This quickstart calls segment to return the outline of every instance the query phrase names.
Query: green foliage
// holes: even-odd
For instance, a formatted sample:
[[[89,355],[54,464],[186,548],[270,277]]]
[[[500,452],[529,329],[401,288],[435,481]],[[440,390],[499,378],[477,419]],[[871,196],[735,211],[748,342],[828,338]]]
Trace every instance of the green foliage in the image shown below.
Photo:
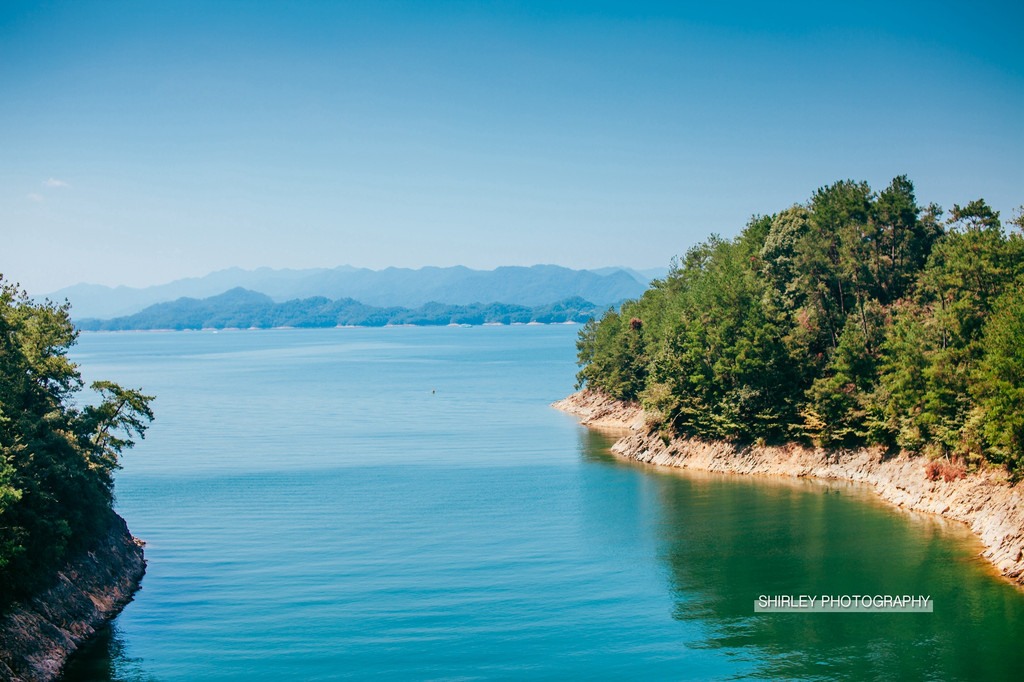
[[[840,336],[839,343],[822,375],[816,378],[807,394],[809,410],[818,417],[820,425],[815,429],[806,431],[818,443],[831,446],[854,445],[863,442],[868,434],[868,414],[871,407],[871,394],[876,376],[876,359],[869,349],[872,345],[865,337],[859,321],[851,316]]]
[[[910,179],[900,175],[878,194],[863,182],[841,181],[815,191],[809,202],[769,216],[755,216],[740,236],[730,242],[715,236],[691,249],[640,298],[584,326],[578,340],[579,382],[621,398],[639,398],[652,413],[652,428],[716,438],[755,441],[804,440],[831,446],[879,445],[938,456],[959,457],[973,466],[986,459],[1024,474],[1024,361],[1020,353],[1024,241],[1019,233],[1006,233],[996,212],[982,200],[955,206],[947,223],[936,205],[920,208]],[[629,320],[642,320],[642,334],[630,335]],[[1024,226],[1024,206],[1011,223]]]
[[[787,309],[797,309],[803,305],[802,292],[799,286],[799,266],[797,260],[797,249],[801,239],[808,231],[810,214],[808,210],[800,206],[795,206],[776,215],[759,253],[763,266],[763,273],[769,280],[782,306]]]
[[[598,323],[590,319],[581,330],[577,344],[579,362],[583,367],[577,377],[578,386],[585,384],[595,387],[621,400],[636,401],[644,384],[647,364],[643,341],[643,325],[641,320],[626,317],[624,324],[622,315],[610,309]]]
[[[929,317],[923,308],[910,302],[902,302],[892,308],[893,323],[888,327],[888,334],[882,346],[879,361],[879,378],[875,393],[875,401],[881,408],[875,424],[875,431],[886,435],[886,439],[909,451],[920,451],[925,444],[933,441],[932,420],[926,409],[926,399],[931,371],[931,359],[937,346],[935,336],[934,325],[928,326]]]
[[[985,325],[983,346],[986,351],[975,374],[975,381],[971,387],[983,427],[983,434],[988,446],[988,457],[993,461],[1007,464],[1016,478],[1024,476],[1024,342],[1024,281],[1019,280],[996,303],[994,312]]]
[[[100,394],[98,402],[79,411],[73,401],[82,387],[81,376],[66,355],[78,336],[68,317],[68,305],[36,304],[15,287],[0,280],[0,606],[33,587],[72,552],[82,549],[104,528],[112,501],[112,473],[118,466],[118,455],[132,444],[129,435],[142,436],[153,415],[148,405],[152,398],[107,381],[92,385]]]

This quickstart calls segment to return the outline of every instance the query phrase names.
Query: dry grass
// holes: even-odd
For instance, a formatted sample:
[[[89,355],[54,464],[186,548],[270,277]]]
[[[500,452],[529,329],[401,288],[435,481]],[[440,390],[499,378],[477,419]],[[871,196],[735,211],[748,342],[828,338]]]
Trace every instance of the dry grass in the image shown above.
[[[933,460],[926,466],[925,471],[928,480],[935,481],[941,477],[944,481],[949,482],[963,478],[966,472],[966,468],[963,462],[960,458],[955,458],[951,461],[944,460]]]

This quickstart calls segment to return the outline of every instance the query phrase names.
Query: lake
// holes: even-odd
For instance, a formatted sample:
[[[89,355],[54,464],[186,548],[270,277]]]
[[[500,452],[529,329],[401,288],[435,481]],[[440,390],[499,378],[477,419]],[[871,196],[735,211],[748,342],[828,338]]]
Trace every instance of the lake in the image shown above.
[[[117,509],[147,546],[148,571],[133,602],[68,672],[66,680],[566,679],[1015,679],[1024,668],[1024,595],[977,556],[982,547],[962,525],[889,507],[862,487],[840,483],[674,472],[618,461],[608,453],[612,438],[590,431],[548,405],[573,391],[575,325],[84,334],[72,354],[87,380],[105,378],[155,394],[156,419],[145,440],[126,453],[117,480]],[[754,614],[753,602],[761,594],[925,594],[933,599],[934,613]]]

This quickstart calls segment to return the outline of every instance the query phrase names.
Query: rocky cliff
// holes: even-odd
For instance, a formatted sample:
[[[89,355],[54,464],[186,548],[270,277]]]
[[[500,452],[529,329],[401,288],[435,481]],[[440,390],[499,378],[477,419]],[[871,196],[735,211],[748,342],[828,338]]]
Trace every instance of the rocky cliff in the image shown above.
[[[984,556],[1007,578],[1024,585],[1024,482],[1012,486],[1001,469],[986,470],[947,481],[941,477],[931,480],[926,471],[929,459],[903,454],[889,456],[879,449],[829,450],[792,445],[778,446],[740,445],[687,438],[662,439],[658,432],[647,427],[644,412],[639,405],[617,401],[594,391],[584,390],[555,403],[554,407],[578,416],[583,424],[598,428],[613,428],[622,436],[611,449],[617,456],[657,465],[720,472],[776,476],[798,476],[845,480],[870,484],[882,498],[907,509],[929,512],[966,523],[985,545]]]
[[[49,587],[31,599],[15,603],[0,618],[0,679],[27,682],[53,680],[58,676],[68,657],[116,615],[131,599],[145,571],[145,563],[142,546],[130,533],[123,519],[112,513],[109,530],[96,544],[93,550],[80,555],[58,572]]]

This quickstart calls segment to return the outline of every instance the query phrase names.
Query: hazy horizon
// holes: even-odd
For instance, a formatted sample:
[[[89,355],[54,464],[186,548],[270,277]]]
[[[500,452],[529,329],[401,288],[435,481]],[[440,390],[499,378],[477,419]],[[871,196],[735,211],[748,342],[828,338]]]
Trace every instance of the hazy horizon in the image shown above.
[[[330,268],[344,262],[368,268],[464,265],[476,269],[550,262],[587,270],[613,263],[637,269],[661,267],[712,233],[735,236],[753,214],[772,213],[807,200],[818,187],[849,177],[882,190],[895,175],[908,174],[923,206],[934,201],[947,210],[982,196],[1007,219],[1024,200],[1024,60],[1016,35],[1024,6],[998,2],[966,9],[941,3],[761,6],[755,3],[697,6],[656,3],[286,3],[180,3],[88,2],[45,4],[11,1],[0,6],[0,222],[5,236],[0,272],[34,292],[51,292],[80,282],[143,287],[232,267]]]
[[[455,263],[440,265],[429,263],[417,266],[387,265],[379,267],[366,267],[345,263],[339,264],[302,267],[257,265],[250,267],[235,265],[228,265],[211,270],[166,278],[155,278],[147,279],[142,283],[134,284],[118,280],[118,274],[110,274],[104,277],[102,272],[98,281],[81,280],[44,290],[37,287],[32,288],[14,276],[17,268],[11,268],[11,274],[0,268],[0,274],[6,282],[18,285],[32,296],[44,296],[79,286],[98,286],[114,289],[123,287],[133,289],[144,289],[166,285],[185,280],[196,280],[231,271],[257,272],[262,271],[291,272],[314,271],[319,270],[328,271],[348,268],[378,272],[390,269],[400,269],[416,271],[432,268],[442,269],[462,267],[481,272],[490,272],[502,268],[513,267],[530,268],[540,266],[549,266],[560,267],[572,270],[596,272],[615,269],[628,270],[643,274],[668,271],[672,257],[668,257],[663,265],[640,267],[625,265],[608,264],[589,267],[573,267],[553,262],[515,263],[500,263],[491,267],[475,267],[461,263]]]
[[[326,271],[351,269],[378,272],[391,269],[400,269],[416,271],[433,268],[440,269],[463,267],[480,272],[492,272],[498,269],[513,267],[531,268],[536,267],[560,267],[580,271],[599,272],[609,270],[631,271],[644,275],[664,272],[669,269],[668,263],[663,267],[637,268],[619,265],[611,265],[589,268],[572,268],[556,263],[535,263],[527,265],[507,264],[489,268],[473,268],[460,264],[440,266],[434,265],[426,265],[414,268],[406,268],[399,266],[387,266],[379,268],[363,268],[346,263],[329,267],[291,268],[274,268],[267,266],[248,268],[237,266],[230,266],[198,275],[186,276],[139,286],[124,284],[107,284],[83,281],[64,286],[48,291],[35,291],[23,286],[31,296],[44,296],[79,286],[99,286],[115,289],[123,287],[138,289],[156,287],[181,281],[203,279],[210,276],[235,271],[254,273],[263,271],[280,272]],[[5,273],[0,272],[6,278]],[[16,280],[11,279],[12,284]]]

